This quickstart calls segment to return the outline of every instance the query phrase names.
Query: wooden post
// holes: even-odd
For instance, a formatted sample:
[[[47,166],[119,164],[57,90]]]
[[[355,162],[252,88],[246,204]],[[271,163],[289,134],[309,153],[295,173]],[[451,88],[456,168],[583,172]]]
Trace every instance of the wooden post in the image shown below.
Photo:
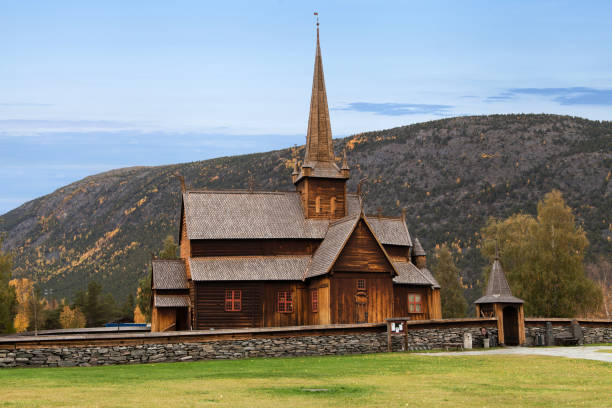
[[[387,321],[387,336],[388,348],[388,352],[392,352],[392,343],[391,326],[391,322]]]
[[[403,321],[404,335],[404,351],[408,351],[408,330],[407,321],[405,321],[404,323]]]

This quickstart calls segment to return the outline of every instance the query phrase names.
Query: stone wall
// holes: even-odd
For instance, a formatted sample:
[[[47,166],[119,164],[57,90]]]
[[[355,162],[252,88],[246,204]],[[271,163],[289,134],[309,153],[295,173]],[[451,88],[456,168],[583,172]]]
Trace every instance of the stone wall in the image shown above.
[[[332,327],[314,326],[306,327],[240,330],[228,330],[224,332],[185,332],[161,334],[139,334],[76,336],[41,336],[34,338],[0,338],[0,367],[58,367],[166,362],[263,357],[286,357],[377,353],[388,351],[385,325],[339,325]],[[489,319],[450,319],[446,320],[409,322],[407,337],[402,333],[392,334],[392,351],[443,348],[444,343],[463,343],[464,332],[472,333],[473,348],[483,347],[483,341],[479,327],[485,327],[491,333],[496,333],[496,321]],[[585,343],[612,342],[612,322],[581,324]],[[532,342],[535,334],[545,332],[546,326],[544,321],[527,322],[526,327],[527,346]],[[569,320],[553,323],[553,335],[571,334]]]
[[[612,321],[611,323],[598,325],[592,324],[580,324],[580,328],[582,331],[584,338],[584,344],[605,343],[612,343]],[[526,337],[526,341],[525,346],[534,346],[534,338],[536,334],[545,335],[546,330],[546,326],[540,322],[535,323],[527,321],[525,329]],[[552,322],[552,332],[554,337],[573,336],[572,331],[571,324],[554,322]]]
[[[459,343],[463,344],[463,337],[465,332],[472,333],[472,345],[474,348],[483,347],[483,337],[479,327],[485,327],[490,334],[497,334],[497,325],[487,322],[479,326],[470,325],[464,328],[460,324],[443,327],[425,327],[413,326],[408,329],[408,351],[414,351],[431,349],[444,348],[444,343]],[[404,334],[393,334],[393,351],[405,350],[405,343]]]
[[[0,367],[46,366],[51,367],[88,366],[101,365],[190,361],[209,359],[233,359],[259,357],[279,357],[359,354],[382,352],[387,350],[386,333],[363,333],[362,334],[332,335],[292,337],[258,338],[242,340],[227,340],[192,343],[188,342],[182,343],[135,345],[126,345],[103,347],[67,347],[0,349]]]

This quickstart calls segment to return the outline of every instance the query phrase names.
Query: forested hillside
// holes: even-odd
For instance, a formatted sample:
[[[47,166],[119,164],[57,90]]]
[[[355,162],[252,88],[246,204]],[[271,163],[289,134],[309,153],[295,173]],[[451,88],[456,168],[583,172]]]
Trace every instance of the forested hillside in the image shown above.
[[[538,200],[553,188],[560,190],[587,232],[590,243],[587,262],[600,255],[610,261],[612,257],[612,122],[600,122],[554,115],[495,115],[455,118],[360,134],[334,141],[337,155],[346,147],[351,171],[349,190],[355,191],[358,180],[368,177],[363,189],[367,211],[397,215],[405,205],[411,233],[419,238],[427,251],[444,241],[461,256],[460,263],[468,297],[472,299],[478,294],[483,262],[477,249],[479,231],[488,217],[504,217],[520,211],[534,214]],[[58,297],[69,297],[95,279],[120,300],[136,290],[137,282],[148,270],[151,253],[159,250],[167,233],[177,236],[180,205],[180,183],[175,174],[182,174],[190,188],[224,189],[249,188],[250,179],[255,190],[291,190],[291,163],[293,157],[302,158],[303,147],[166,166],[125,168],[88,177],[28,203],[0,217],[0,230],[6,231],[5,248],[14,251],[16,269],[13,276],[37,278]]]

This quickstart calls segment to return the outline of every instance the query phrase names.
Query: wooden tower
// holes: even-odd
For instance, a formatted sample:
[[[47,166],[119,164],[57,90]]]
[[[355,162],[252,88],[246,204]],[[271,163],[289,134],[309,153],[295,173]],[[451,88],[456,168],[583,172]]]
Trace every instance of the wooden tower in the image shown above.
[[[498,256],[496,255],[491,271],[485,295],[475,301],[476,311],[477,317],[496,317],[498,328],[498,339],[500,344],[509,345],[522,345],[525,341],[525,333],[523,300],[515,297],[512,294]]]
[[[307,218],[338,219],[347,216],[346,182],[349,178],[349,169],[345,156],[341,168],[338,167],[334,153],[330,120],[323,69],[319,37],[319,27],[317,22],[317,38],[314,71],[304,160],[299,170],[295,169],[292,178],[297,190],[301,195],[305,216]]]

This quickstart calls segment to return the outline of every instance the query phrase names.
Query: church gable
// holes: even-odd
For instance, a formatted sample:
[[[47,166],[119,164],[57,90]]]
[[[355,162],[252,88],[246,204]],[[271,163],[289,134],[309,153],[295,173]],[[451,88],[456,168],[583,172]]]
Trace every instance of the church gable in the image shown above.
[[[394,268],[390,262],[386,254],[370,229],[364,220],[360,219],[338,257],[333,267],[333,271],[378,272],[386,272],[390,273],[394,272]]]

